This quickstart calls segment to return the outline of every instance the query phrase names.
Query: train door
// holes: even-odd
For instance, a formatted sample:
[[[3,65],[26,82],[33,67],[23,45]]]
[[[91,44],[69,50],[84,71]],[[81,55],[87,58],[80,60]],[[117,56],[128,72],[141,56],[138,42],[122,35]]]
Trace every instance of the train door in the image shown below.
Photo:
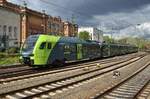
[[[65,44],[64,47],[64,56],[65,60],[70,61],[70,53],[71,55],[70,45],[69,44]]]
[[[77,58],[78,60],[82,59],[82,44],[77,44]]]
[[[47,62],[48,51],[46,50],[48,50],[47,47],[47,42],[42,42],[39,47],[39,51],[38,49],[37,54],[38,61],[36,61],[40,64],[38,65],[45,65]]]
[[[44,62],[50,64],[51,60],[50,62],[49,57],[51,53],[50,53],[52,49],[52,43],[51,42],[47,42],[47,46],[45,52],[46,56],[45,54],[45,61],[47,62]]]

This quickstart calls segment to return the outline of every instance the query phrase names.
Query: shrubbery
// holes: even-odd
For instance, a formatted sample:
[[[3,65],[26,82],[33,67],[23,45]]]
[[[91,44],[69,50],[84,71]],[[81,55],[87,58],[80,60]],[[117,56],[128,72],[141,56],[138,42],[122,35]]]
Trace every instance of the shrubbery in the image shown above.
[[[0,60],[2,58],[6,58],[15,56],[19,56],[19,48],[17,48],[13,47],[15,48],[11,48],[4,50],[4,49],[0,51]]]
[[[19,48],[10,48],[5,52],[11,53],[9,54],[14,54],[19,52]]]
[[[6,57],[6,53],[0,53],[0,59]]]

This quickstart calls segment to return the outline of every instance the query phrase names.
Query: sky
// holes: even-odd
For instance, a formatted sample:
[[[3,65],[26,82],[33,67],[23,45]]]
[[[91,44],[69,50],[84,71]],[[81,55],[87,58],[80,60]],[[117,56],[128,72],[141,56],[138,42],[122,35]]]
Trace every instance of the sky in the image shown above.
[[[140,24],[142,26],[141,27],[145,26],[145,24],[149,26],[150,22],[150,0],[24,0],[25,1],[27,2],[27,6],[32,9],[40,11],[45,10],[46,10],[46,13],[52,16],[60,16],[63,18],[62,19],[71,21],[71,17],[74,16],[75,18],[75,22],[81,26],[94,26],[103,29],[104,31],[109,30],[111,30],[120,31],[116,33],[120,33],[120,34],[126,30],[127,31],[133,31],[132,27],[133,28]],[[7,0],[9,1],[18,4],[23,5],[23,0],[11,0]],[[136,33],[132,33],[135,35],[136,35]],[[141,29],[141,28],[137,28],[137,29]],[[141,30],[145,29],[146,28],[142,28],[143,29]]]

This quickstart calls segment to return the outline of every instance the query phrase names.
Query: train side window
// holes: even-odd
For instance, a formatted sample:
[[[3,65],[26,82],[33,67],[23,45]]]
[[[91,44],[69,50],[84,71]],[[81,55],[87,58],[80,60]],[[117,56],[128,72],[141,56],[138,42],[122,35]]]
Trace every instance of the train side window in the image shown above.
[[[49,49],[51,49],[51,43],[49,41],[47,47]]]
[[[70,47],[71,52],[74,53],[76,52],[76,45],[75,44],[71,44]]]
[[[42,44],[41,42],[40,49],[44,49],[46,46],[46,42],[43,42]]]
[[[66,52],[70,52],[70,46],[68,45],[64,45],[64,51]]]

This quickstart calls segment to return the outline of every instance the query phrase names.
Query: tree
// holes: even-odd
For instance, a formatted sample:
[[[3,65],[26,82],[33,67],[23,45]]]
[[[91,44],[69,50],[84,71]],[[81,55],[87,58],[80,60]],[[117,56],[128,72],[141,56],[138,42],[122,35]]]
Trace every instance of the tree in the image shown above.
[[[85,40],[89,40],[90,38],[89,32],[85,31],[79,33],[79,38]]]
[[[139,49],[140,50],[150,49],[150,41],[143,38],[135,37],[137,38],[127,37],[125,38],[121,38],[123,39],[118,40],[118,43],[123,44],[127,44],[136,45]]]
[[[129,39],[125,38],[122,38],[124,39],[120,39],[119,38],[118,43],[123,44],[127,44],[127,40]]]
[[[115,43],[115,40],[113,39],[108,36],[103,36],[104,41],[107,43]]]

